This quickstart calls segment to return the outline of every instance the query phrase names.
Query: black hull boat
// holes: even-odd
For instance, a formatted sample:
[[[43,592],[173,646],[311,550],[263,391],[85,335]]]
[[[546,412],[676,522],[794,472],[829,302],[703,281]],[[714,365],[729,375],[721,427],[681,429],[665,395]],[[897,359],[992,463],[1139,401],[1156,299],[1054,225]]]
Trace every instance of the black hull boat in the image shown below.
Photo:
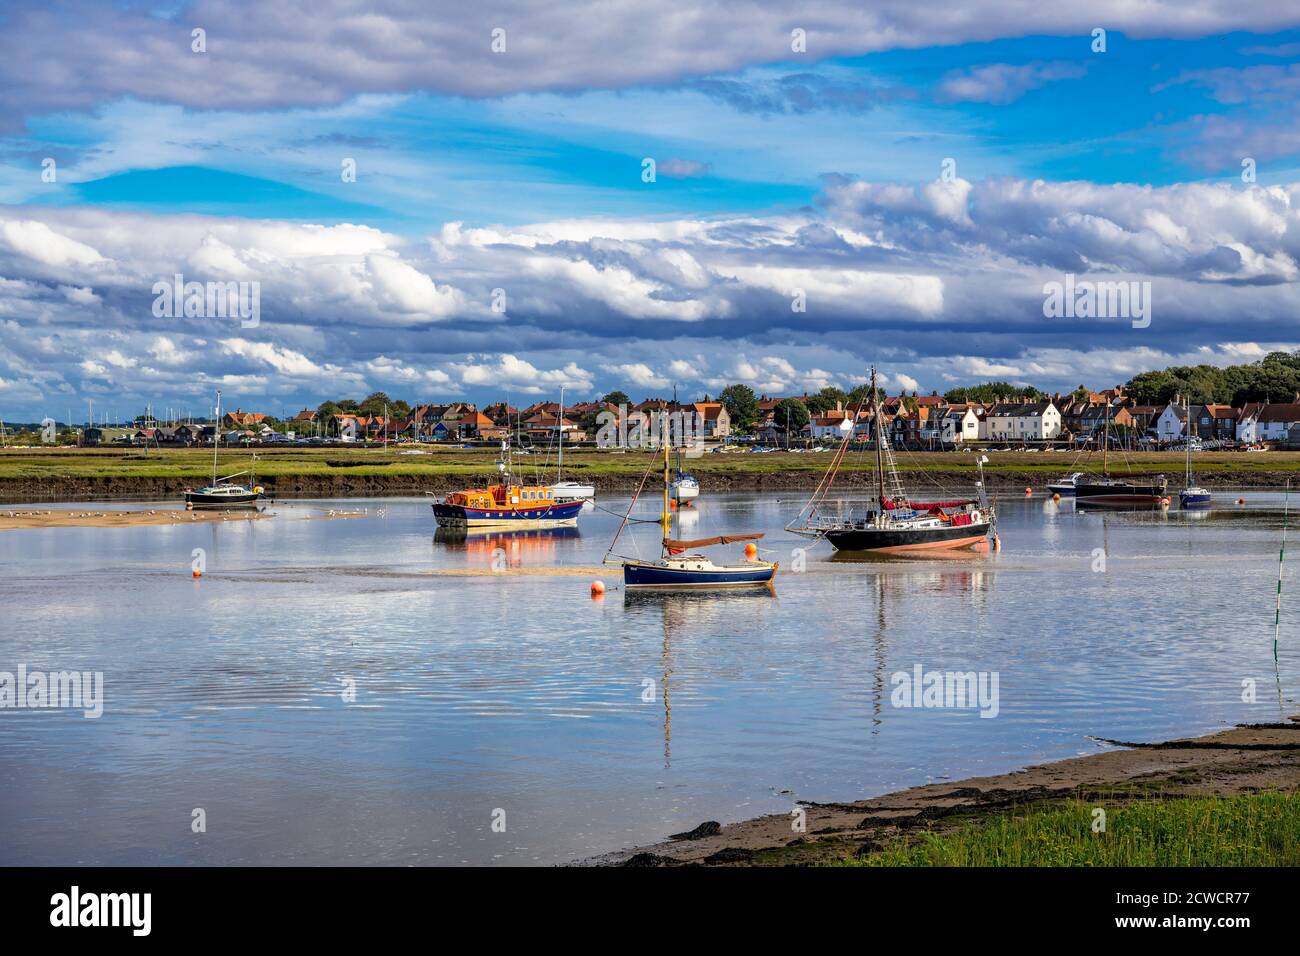
[[[987,537],[990,524],[985,520],[973,520],[961,526],[943,525],[923,527],[875,526],[872,515],[865,520],[826,532],[825,537],[837,551],[857,552],[876,551],[900,552],[943,548],[947,549],[973,546]]]
[[[1167,479],[1161,474],[1148,479],[1120,479],[1111,477],[1108,465],[1108,455],[1110,443],[1109,428],[1109,406],[1107,406],[1102,439],[1102,471],[1099,477],[1080,476],[1075,483],[1075,503],[1087,507],[1124,508],[1134,509],[1157,508],[1167,504]]]
[[[256,507],[263,490],[259,487],[251,489],[241,486],[225,487],[207,488],[185,492],[185,504],[188,509],[205,508],[251,508]]]
[[[843,428],[844,438],[818,488],[799,514],[808,514],[801,526],[787,525],[786,530],[806,537],[825,538],[838,553],[888,553],[936,550],[953,551],[987,544],[994,549],[998,548],[993,509],[985,498],[982,467],[988,460],[981,455],[976,464],[980,471],[976,497],[942,501],[917,501],[907,497],[902,488],[892,451],[886,438],[873,367],[870,381],[871,411],[876,453],[876,488],[867,510],[860,511],[851,507],[834,515],[817,515],[817,509],[831,487],[853,436],[853,424],[862,412],[862,402]]]
[[[184,495],[185,509],[251,508],[255,508],[263,493],[263,488],[254,484],[253,472],[241,472],[219,479],[217,470],[221,415],[221,391],[217,390],[214,422],[212,478],[210,485],[197,489],[186,489]],[[247,486],[230,480],[247,474],[249,481]],[[253,457],[254,468],[256,463],[256,453]]]
[[[1113,479],[1082,480],[1076,484],[1075,498],[1078,504],[1107,507],[1158,507],[1164,504],[1167,497],[1167,482],[1162,475],[1155,479],[1146,481],[1136,481]]]

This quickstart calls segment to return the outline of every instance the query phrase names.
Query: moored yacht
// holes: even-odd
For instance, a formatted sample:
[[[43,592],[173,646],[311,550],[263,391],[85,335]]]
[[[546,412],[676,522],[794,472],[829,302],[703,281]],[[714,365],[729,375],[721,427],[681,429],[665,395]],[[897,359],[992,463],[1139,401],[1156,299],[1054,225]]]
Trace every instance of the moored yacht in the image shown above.
[[[742,562],[730,564],[716,562],[703,554],[689,553],[692,549],[743,541],[750,542],[763,538],[763,533],[748,533],[697,539],[680,539],[667,536],[672,522],[671,476],[669,462],[669,432],[665,423],[662,442],[663,454],[663,487],[662,510],[659,522],[663,532],[660,557],[656,560],[622,557],[624,585],[627,589],[711,589],[719,588],[770,587],[779,564],[758,559],[756,547],[746,544],[746,559]],[[635,495],[602,563],[608,563],[639,495]]]
[[[1074,472],[1067,476],[1058,479],[1049,483],[1046,487],[1048,492],[1062,495],[1063,497],[1075,495],[1077,485],[1080,479],[1085,477],[1084,472]]]
[[[561,480],[563,464],[563,446],[564,436],[563,431],[565,422],[564,389],[561,386],[557,423],[558,444],[556,482],[546,488],[556,502],[585,501],[595,499],[595,489],[593,485],[569,480]]]
[[[671,500],[677,505],[688,504],[699,496],[700,488],[698,480],[692,475],[683,471],[679,468],[676,475],[670,482],[670,492]]]
[[[1101,475],[1097,477],[1082,476],[1075,483],[1075,499],[1078,504],[1106,507],[1136,508],[1159,507],[1166,503],[1167,481],[1163,474],[1144,478],[1117,478],[1110,476],[1108,468],[1109,431],[1109,405],[1107,407],[1102,444],[1103,461]]]
[[[953,549],[974,546],[993,533],[994,512],[985,499],[982,468],[987,459],[981,456],[977,462],[981,477],[977,485],[978,497],[939,501],[914,501],[903,492],[892,451],[886,438],[876,387],[876,373],[874,367],[871,371],[872,418],[876,449],[876,493],[865,511],[817,518],[817,500],[831,487],[851,437],[851,430],[847,430],[841,446],[817,490],[804,509],[810,509],[805,525],[786,529],[805,536],[826,538],[837,551],[860,552],[901,552],[931,549]]]
[[[242,472],[219,478],[217,472],[217,457],[219,445],[221,416],[220,411],[221,392],[217,390],[215,424],[213,435],[213,467],[211,484],[198,489],[187,489],[183,492],[186,509],[205,508],[228,508],[255,507],[264,492],[263,488],[254,484],[253,471]],[[250,477],[248,485],[231,481],[246,474]],[[255,467],[256,457],[254,453],[253,460]]]

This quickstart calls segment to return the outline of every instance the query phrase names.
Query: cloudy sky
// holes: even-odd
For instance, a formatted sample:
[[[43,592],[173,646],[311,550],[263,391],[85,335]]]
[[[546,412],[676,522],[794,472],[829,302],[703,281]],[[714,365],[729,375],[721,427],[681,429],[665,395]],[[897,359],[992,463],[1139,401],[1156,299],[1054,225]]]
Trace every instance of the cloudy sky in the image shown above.
[[[703,393],[740,380],[769,395],[858,383],[874,361],[895,388],[939,389],[994,378],[1058,388],[1113,385],[1142,370],[1177,363],[1236,363],[1299,344],[1300,8],[1233,2],[953,2],[940,11],[912,0],[791,4],[763,0],[659,5],[630,0],[476,5],[424,0],[56,1],[0,5],[0,419],[84,418],[87,404],[121,418],[152,407],[204,413],[220,386],[228,403],[279,414],[379,389],[415,401],[464,397],[525,403],[567,386],[574,400],[620,387],[634,396]],[[1044,284],[1078,279],[1151,282],[1151,320],[1044,317]],[[207,307],[194,314],[160,308],[155,283],[257,283],[257,323]]]

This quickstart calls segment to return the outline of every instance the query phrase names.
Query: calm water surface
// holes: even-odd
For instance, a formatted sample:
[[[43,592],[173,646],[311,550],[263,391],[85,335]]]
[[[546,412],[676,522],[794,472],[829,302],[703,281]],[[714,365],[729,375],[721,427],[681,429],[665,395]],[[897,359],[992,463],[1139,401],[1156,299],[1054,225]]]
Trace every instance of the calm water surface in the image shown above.
[[[705,496],[682,530],[687,536],[764,529],[763,550],[783,563],[775,594],[588,596],[591,575],[527,575],[509,569],[597,566],[620,519],[600,509],[584,513],[577,532],[438,539],[426,499],[277,502],[265,521],[123,529],[53,529],[0,532],[0,669],[103,671],[106,709],[97,721],[74,711],[0,710],[0,864],[552,864],[653,841],[711,818],[726,821],[791,809],[795,800],[850,800],[935,780],[991,773],[1099,749],[1088,737],[1155,739],[1279,717],[1271,634],[1282,496],[1250,491],[1246,509],[1222,496],[1212,514],[1086,514],[1039,499],[1000,501],[1001,555],[850,562],[780,530],[803,501],[756,495]],[[1000,714],[984,720],[974,711],[892,708],[891,673],[928,669],[999,672]],[[1284,612],[1281,683],[1290,712],[1299,671],[1300,589],[1287,570],[1293,613]],[[654,524],[632,528],[641,555],[656,553]],[[190,578],[192,549],[206,550],[207,574]],[[365,518],[323,519],[329,509],[369,509]],[[190,832],[193,809],[206,811],[207,833]],[[1257,681],[1257,703],[1242,702],[1245,679]],[[505,833],[492,830],[495,811],[504,810]],[[601,501],[621,512],[627,498]]]

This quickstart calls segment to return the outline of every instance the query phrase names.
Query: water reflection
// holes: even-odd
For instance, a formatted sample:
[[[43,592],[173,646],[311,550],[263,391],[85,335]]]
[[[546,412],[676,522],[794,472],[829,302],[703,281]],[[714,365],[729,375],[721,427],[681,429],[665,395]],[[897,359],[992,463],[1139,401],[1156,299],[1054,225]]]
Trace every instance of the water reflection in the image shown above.
[[[295,503],[256,523],[7,532],[0,537],[0,665],[104,671],[104,719],[15,710],[0,716],[0,863],[197,864],[248,863],[554,863],[656,839],[705,819],[731,820],[790,808],[774,787],[817,801],[857,798],[932,779],[993,773],[1093,749],[1086,736],[1156,740],[1277,717],[1272,646],[1283,494],[1249,491],[1247,507],[1224,506],[1186,520],[1178,513],[1083,513],[1038,499],[998,501],[1001,554],[841,555],[783,530],[802,500],[714,494],[684,513],[691,537],[759,530],[782,561],[777,592],[628,592],[592,602],[588,587],[630,499],[606,499],[574,528],[437,534],[424,499],[369,501]],[[915,666],[1002,673],[1000,716],[890,707],[890,674]],[[1286,568],[1279,661],[1284,705],[1291,707],[1300,678],[1292,567]],[[222,826],[197,843],[175,820],[176,808],[198,806],[199,797],[219,803]],[[484,827],[484,807],[515,806],[507,839]],[[630,526],[642,554],[659,553],[658,526]],[[493,557],[543,573],[487,574]],[[302,520],[366,506],[370,519]],[[208,573],[191,579],[191,551],[206,549]],[[1241,701],[1242,678],[1259,680],[1259,703]],[[802,574],[794,572],[793,548],[808,548]],[[356,702],[341,698],[342,680],[355,680]],[[1206,587],[1230,567],[1230,585]]]
[[[451,553],[464,555],[472,563],[481,563],[499,568],[524,566],[537,567],[554,563],[562,545],[575,543],[582,535],[575,525],[555,528],[511,530],[493,529],[476,530],[441,527],[436,529],[433,540],[435,548]]]
[[[624,590],[624,610],[643,622],[658,620],[662,633],[661,672],[664,748],[664,768],[671,767],[671,708],[670,683],[673,670],[673,648],[675,640],[679,642],[710,627],[715,622],[740,608],[754,608],[776,603],[775,592],[766,588],[741,591],[656,591]]]

